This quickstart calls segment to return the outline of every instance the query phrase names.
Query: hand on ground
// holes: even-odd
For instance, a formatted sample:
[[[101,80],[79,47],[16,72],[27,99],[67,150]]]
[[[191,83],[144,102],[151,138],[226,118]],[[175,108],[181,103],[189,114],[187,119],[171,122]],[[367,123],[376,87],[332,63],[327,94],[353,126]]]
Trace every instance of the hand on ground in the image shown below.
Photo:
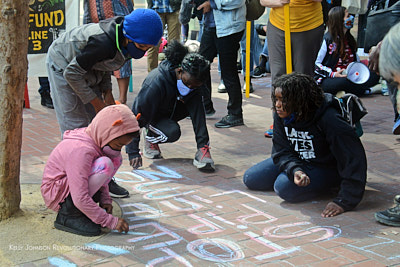
[[[329,202],[323,211],[321,215],[323,217],[328,218],[326,217],[331,217],[336,216],[344,212],[344,209],[335,203],[333,202]]]
[[[116,227],[116,231],[117,229],[120,233],[124,232],[127,233],[129,230],[129,224],[123,219],[122,218],[118,218],[118,222]]]

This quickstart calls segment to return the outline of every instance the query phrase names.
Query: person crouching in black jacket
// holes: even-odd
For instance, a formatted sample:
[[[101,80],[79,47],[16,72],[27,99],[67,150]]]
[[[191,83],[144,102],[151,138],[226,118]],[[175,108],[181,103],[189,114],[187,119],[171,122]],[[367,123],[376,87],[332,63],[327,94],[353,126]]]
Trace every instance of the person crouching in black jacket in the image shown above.
[[[270,158],[253,166],[246,171],[243,178],[245,185],[252,190],[274,190],[280,197],[289,202],[299,202],[313,199],[318,195],[326,193],[332,188],[339,187],[338,195],[328,204],[322,212],[321,217],[331,217],[353,209],[358,205],[362,198],[365,190],[367,167],[366,155],[362,144],[354,129],[345,120],[332,105],[333,96],[329,93],[324,94],[322,90],[309,75],[293,73],[287,75],[283,75],[274,82],[272,98],[274,114],[274,129],[272,154]]]
[[[134,101],[132,111],[136,114],[141,114],[138,121],[140,127],[145,127],[143,134],[145,143],[143,154],[146,158],[155,159],[162,157],[158,144],[176,142],[180,137],[181,133],[178,121],[190,116],[195,134],[197,149],[193,163],[197,168],[203,171],[215,171],[214,162],[210,156],[209,137],[206,122],[205,112],[200,89],[206,79],[211,64],[202,55],[195,53],[188,53],[188,49],[177,41],[172,41],[165,52],[166,58],[157,68],[150,72],[144,81],[142,87]],[[139,137],[126,146],[126,150],[128,154],[131,166],[135,169],[142,166],[142,158],[139,152]]]

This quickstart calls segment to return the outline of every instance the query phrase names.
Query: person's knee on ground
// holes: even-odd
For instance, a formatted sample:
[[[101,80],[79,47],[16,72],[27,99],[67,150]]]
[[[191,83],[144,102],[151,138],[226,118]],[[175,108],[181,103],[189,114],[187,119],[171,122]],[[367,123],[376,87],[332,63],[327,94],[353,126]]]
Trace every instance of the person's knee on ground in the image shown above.
[[[279,174],[279,170],[277,166],[273,162],[272,158],[265,159],[267,160],[262,161],[251,167],[244,173],[243,180],[244,184],[251,190],[273,190],[273,186],[277,176]]]
[[[263,183],[262,178],[259,174],[259,171],[253,170],[255,169],[250,168],[244,173],[243,178],[243,182],[249,190],[257,190],[261,191],[268,190],[272,190],[274,186]]]

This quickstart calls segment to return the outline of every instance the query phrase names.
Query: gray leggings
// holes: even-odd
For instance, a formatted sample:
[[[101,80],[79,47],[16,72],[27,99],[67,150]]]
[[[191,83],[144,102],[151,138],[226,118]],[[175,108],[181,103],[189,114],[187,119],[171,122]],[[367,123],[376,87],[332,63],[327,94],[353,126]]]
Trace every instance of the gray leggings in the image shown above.
[[[311,75],[313,76],[316,57],[320,48],[324,31],[323,25],[311,30],[303,32],[291,32],[292,65],[293,71]],[[285,44],[284,31],[281,30],[274,26],[269,21],[267,32],[268,48],[272,82],[280,76],[286,73],[286,67]]]

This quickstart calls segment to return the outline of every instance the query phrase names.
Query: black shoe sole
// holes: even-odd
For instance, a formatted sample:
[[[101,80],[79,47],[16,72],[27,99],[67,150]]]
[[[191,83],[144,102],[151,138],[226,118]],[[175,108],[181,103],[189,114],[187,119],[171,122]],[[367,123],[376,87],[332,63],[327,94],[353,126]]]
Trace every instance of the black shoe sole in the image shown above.
[[[207,112],[206,110],[206,117],[210,117],[214,115],[216,112],[216,110],[212,110],[214,111],[209,111]]]
[[[93,233],[92,233],[81,231],[67,227],[56,222],[54,222],[54,227],[59,230],[75,234],[85,236],[97,236],[102,234],[101,229],[98,230],[100,231]]]
[[[54,106],[53,105],[45,104],[41,103],[42,106],[52,109],[54,109]]]
[[[378,214],[379,213],[375,213],[375,219],[380,223],[391,226],[400,227],[400,221],[395,221],[380,217]]]
[[[243,121],[242,123],[228,124],[220,124],[216,123],[215,126],[217,128],[228,128],[233,127],[240,126],[244,125]]]

